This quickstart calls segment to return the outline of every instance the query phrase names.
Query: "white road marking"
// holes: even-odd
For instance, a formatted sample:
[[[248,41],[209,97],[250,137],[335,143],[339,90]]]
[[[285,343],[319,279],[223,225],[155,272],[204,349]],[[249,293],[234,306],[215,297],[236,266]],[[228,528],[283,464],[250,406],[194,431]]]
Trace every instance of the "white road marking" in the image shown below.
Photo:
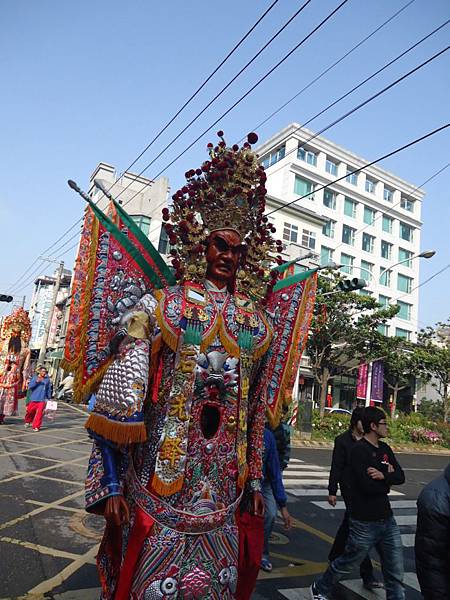
[[[303,487],[307,485],[328,486],[328,479],[295,479],[287,478],[282,481],[286,485],[299,484],[299,487]]]
[[[415,538],[415,534],[401,534],[401,537],[403,546],[408,547],[412,547],[414,546]]]
[[[391,506],[394,511],[399,509],[412,508],[416,508],[416,501],[412,500],[391,500]],[[333,507],[326,501],[314,501],[311,503],[325,510],[345,510],[345,503],[342,501],[337,501],[335,507]],[[397,521],[398,519],[397,515],[396,517]]]
[[[395,517],[396,521],[399,526],[407,525],[411,525],[416,526],[417,522],[417,515],[413,514],[411,515],[395,515]]]

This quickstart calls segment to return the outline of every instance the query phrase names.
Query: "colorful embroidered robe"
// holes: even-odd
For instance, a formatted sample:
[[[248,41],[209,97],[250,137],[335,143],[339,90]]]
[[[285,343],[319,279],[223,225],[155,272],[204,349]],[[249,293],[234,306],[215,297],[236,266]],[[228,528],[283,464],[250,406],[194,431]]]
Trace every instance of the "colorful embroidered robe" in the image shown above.
[[[98,556],[98,563],[104,598],[118,600],[194,599],[225,600],[234,598],[237,578],[238,540],[235,513],[247,481],[259,481],[261,474],[265,402],[263,394],[252,394],[262,371],[262,360],[271,342],[272,330],[266,318],[247,297],[211,290],[196,284],[187,284],[155,292],[156,302],[147,295],[134,311],[145,310],[154,326],[150,342],[139,340],[126,347],[116,361],[117,369],[106,375],[98,393],[96,408],[87,425],[96,437],[90,462],[86,488],[87,510],[102,512],[106,498],[117,489],[108,476],[101,444],[123,440],[126,426],[135,427],[141,417],[146,430],[146,440],[136,444],[114,446],[120,487],[131,509],[130,525],[122,528],[120,533],[107,528]],[[115,395],[119,394],[121,360],[129,376],[120,400]],[[146,355],[149,374],[149,389],[144,378]]]

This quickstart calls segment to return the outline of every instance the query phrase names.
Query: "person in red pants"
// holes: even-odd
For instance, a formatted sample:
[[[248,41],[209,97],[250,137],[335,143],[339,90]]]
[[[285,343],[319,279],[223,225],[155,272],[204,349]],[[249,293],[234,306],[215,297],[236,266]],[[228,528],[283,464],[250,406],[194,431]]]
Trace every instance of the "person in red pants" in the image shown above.
[[[37,374],[31,380],[28,387],[29,395],[29,401],[25,416],[25,427],[32,427],[34,431],[39,431],[41,427],[44,412],[47,400],[51,399],[52,395],[52,385],[47,373],[47,369],[42,366]]]

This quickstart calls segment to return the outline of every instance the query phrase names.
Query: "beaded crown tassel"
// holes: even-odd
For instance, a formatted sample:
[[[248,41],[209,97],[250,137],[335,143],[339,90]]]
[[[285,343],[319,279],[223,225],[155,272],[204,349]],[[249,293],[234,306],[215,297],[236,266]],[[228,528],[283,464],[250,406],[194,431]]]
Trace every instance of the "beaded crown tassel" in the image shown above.
[[[172,263],[178,281],[202,281],[206,275],[207,265],[205,257],[208,237],[213,231],[231,229],[238,233],[245,248],[235,282],[235,291],[245,293],[258,303],[264,304],[277,280],[278,272],[270,267],[275,261],[274,254],[282,250],[282,242],[274,240],[271,234],[275,232],[275,228],[264,214],[267,176],[251,146],[257,142],[258,136],[251,132],[242,147],[235,145],[228,147],[223,136],[223,131],[218,131],[220,140],[215,147],[211,142],[207,146],[210,157],[199,168],[186,171],[186,184],[172,196],[173,207],[163,209],[163,218],[171,247]],[[281,261],[279,255],[276,260]]]

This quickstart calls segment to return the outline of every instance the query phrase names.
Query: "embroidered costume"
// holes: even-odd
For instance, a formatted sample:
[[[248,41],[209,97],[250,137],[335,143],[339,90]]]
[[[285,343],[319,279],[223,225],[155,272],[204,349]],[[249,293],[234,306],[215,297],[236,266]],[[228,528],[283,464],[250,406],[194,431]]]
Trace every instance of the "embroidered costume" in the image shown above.
[[[260,491],[264,424],[268,407],[270,420],[276,420],[281,410],[279,388],[289,400],[289,391],[307,333],[315,290],[315,275],[293,282],[294,290],[278,281],[280,274],[274,266],[274,253],[282,247],[271,238],[272,226],[264,215],[265,174],[248,142],[228,149],[222,137],[216,148],[209,144],[210,158],[199,169],[186,172],[187,184],[174,195],[171,210],[163,209],[177,283],[166,285],[170,277],[149,249],[145,250],[159,270],[159,283],[141,277],[147,293],[139,295],[133,307],[123,310],[117,322],[118,332],[109,347],[119,344],[115,357],[104,353],[93,369],[93,355],[73,353],[82,333],[71,335],[71,371],[78,360],[80,388],[86,392],[88,383],[96,384],[96,402],[86,426],[94,441],[86,484],[86,502],[88,511],[103,513],[108,497],[124,497],[130,512],[130,521],[119,528],[108,522],[97,559],[104,600],[198,600],[233,600],[238,583],[239,537],[236,515],[243,495]],[[233,231],[246,247],[232,282],[220,288],[210,280],[207,253],[212,234],[225,230]],[[127,254],[130,268],[138,270],[137,254],[122,238],[138,240],[129,221],[124,226],[123,208],[116,226],[91,205],[95,215],[121,245],[119,263]],[[97,245],[89,263],[85,249],[85,265],[92,264],[91,289],[108,285],[106,270],[99,275],[100,251],[104,265],[118,248]],[[91,309],[85,320],[91,347],[95,346],[101,323],[93,330]],[[257,140],[256,134],[249,134],[249,143]],[[80,294],[91,292],[80,284]]]

